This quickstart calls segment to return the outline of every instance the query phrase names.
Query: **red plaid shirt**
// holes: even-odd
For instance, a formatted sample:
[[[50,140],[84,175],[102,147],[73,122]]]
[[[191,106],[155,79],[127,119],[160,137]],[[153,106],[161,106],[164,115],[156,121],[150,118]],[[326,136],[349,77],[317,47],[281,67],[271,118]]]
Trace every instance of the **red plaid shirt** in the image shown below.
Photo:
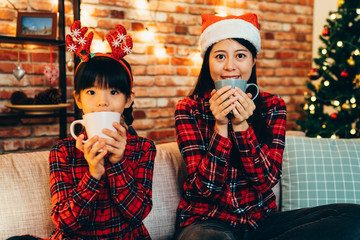
[[[52,201],[52,219],[57,228],[49,239],[151,239],[142,221],[150,212],[152,205],[152,182],[154,162],[156,151],[154,143],[147,139],[127,134],[127,142],[124,159],[118,163],[112,164],[105,158],[106,171],[100,180],[92,178],[88,170],[88,165],[81,151],[76,148],[74,138],[68,138],[57,142],[50,153],[50,186]]]
[[[186,164],[188,173],[188,178],[184,185],[184,193],[179,204],[177,222],[177,227],[183,227],[199,220],[214,219],[219,219],[234,227],[247,226],[257,227],[267,214],[273,211],[277,211],[275,196],[271,189],[280,180],[281,174],[282,159],[285,140],[286,114],[286,106],[283,100],[276,96],[265,93],[260,93],[263,100],[263,114],[273,134],[273,140],[270,146],[259,143],[251,126],[245,132],[233,132],[229,123],[229,138],[225,138],[214,131],[215,120],[210,110],[209,100],[211,96],[206,93],[204,97],[193,96],[182,99],[177,104],[175,114],[175,122],[179,147]],[[236,169],[229,162],[230,152],[233,148],[240,153],[239,165]]]

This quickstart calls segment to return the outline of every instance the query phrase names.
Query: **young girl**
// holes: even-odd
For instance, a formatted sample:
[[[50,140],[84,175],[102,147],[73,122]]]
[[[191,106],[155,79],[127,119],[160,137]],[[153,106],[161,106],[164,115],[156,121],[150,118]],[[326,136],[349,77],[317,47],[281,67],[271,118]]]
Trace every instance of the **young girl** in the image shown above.
[[[278,213],[275,198],[272,188],[279,182],[281,175],[282,159],[285,142],[286,118],[286,109],[285,102],[277,96],[262,91],[253,102],[250,93],[246,94],[240,89],[226,86],[218,90],[214,90],[214,82],[230,78],[246,79],[249,83],[257,83],[256,74],[256,58],[261,48],[259,26],[256,14],[248,14],[237,16],[220,17],[203,14],[203,31],[200,37],[200,44],[203,63],[195,88],[191,95],[179,101],[175,111],[175,122],[178,142],[180,150],[187,166],[188,178],[184,185],[184,193],[180,202],[177,214],[177,240],[206,240],[210,239],[255,240],[278,239],[276,240],[344,239],[351,240],[360,238],[360,205],[338,204]]]
[[[124,126],[114,121],[113,125],[117,132],[105,128],[102,132],[113,139],[101,139],[96,135],[84,143],[86,132],[82,133],[77,140],[70,138],[58,141],[51,151],[49,159],[50,165],[50,185],[52,201],[52,212],[51,216],[56,228],[50,239],[151,239],[142,221],[150,212],[152,205],[152,183],[154,160],[156,151],[153,141],[129,133],[131,132]],[[129,65],[122,57],[132,48],[132,42],[123,27],[117,26],[118,31],[106,36],[113,49],[113,54],[90,54],[87,50],[88,42],[83,44],[83,40],[90,41],[91,37],[85,35],[87,29],[80,28],[80,22],[75,22],[72,26],[72,33],[74,38],[80,42],[73,41],[71,36],[67,36],[66,42],[70,50],[81,56],[83,60],[76,70],[75,75],[74,97],[78,108],[82,110],[83,114],[100,111],[110,111],[117,112],[123,115],[126,125],[130,126],[133,120],[132,113],[132,107],[134,95],[132,91],[132,73]],[[78,52],[77,47],[83,49]]]

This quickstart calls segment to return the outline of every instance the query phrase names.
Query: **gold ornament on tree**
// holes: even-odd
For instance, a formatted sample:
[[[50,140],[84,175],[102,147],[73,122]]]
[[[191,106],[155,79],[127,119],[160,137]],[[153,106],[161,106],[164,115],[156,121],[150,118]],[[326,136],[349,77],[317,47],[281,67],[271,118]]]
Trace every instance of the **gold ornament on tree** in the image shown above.
[[[346,0],[338,0],[337,3],[338,7],[342,7],[344,5],[345,1]]]
[[[350,100],[345,100],[347,101],[343,104],[342,105],[342,109],[349,110],[351,109],[351,105],[349,101]]]
[[[348,65],[352,67],[355,66],[355,61],[352,56],[347,60]]]
[[[360,86],[360,74],[357,74],[355,77],[355,78],[353,81],[354,86],[355,84],[355,88],[359,88]]]

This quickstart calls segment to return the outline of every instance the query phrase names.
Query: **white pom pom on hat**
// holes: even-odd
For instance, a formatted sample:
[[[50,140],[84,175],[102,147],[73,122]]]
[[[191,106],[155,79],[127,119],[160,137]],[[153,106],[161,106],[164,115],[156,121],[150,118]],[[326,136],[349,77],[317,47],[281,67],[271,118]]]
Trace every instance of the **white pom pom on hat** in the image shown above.
[[[253,44],[258,55],[261,49],[261,41],[258,20],[256,14],[251,13],[247,13],[239,16],[231,15],[225,17],[202,14],[202,33],[199,40],[201,49],[201,55],[203,58],[207,49],[213,44],[225,39],[234,38],[241,38],[246,40]]]

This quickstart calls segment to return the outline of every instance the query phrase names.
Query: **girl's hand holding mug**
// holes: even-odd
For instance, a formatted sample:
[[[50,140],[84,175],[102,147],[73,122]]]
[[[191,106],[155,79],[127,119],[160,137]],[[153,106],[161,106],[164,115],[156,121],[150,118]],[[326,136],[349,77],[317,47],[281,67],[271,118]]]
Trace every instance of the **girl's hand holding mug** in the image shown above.
[[[114,164],[118,162],[123,159],[127,142],[126,130],[124,126],[117,122],[113,122],[113,127],[118,131],[112,131],[106,128],[102,130],[103,133],[110,137],[111,138],[104,139],[105,144],[106,144],[104,148],[105,149],[110,153],[109,161]]]

